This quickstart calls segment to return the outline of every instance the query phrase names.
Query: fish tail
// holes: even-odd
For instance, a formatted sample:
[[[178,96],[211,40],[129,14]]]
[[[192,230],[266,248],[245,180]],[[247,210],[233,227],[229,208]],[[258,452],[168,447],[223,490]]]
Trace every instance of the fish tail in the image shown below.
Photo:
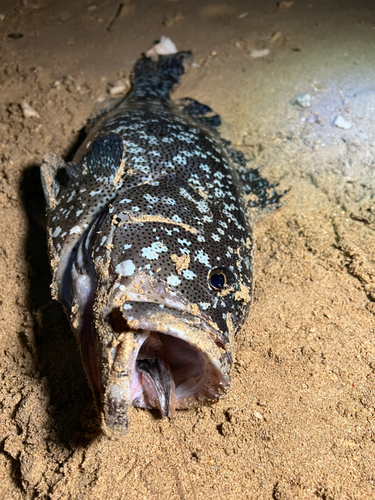
[[[166,56],[161,56],[155,61],[143,55],[135,64],[134,68],[133,85],[133,89],[128,99],[131,101],[148,99],[169,100],[171,91],[179,84],[180,78],[184,73],[183,62],[192,58],[192,53],[187,51],[182,51],[175,54]]]

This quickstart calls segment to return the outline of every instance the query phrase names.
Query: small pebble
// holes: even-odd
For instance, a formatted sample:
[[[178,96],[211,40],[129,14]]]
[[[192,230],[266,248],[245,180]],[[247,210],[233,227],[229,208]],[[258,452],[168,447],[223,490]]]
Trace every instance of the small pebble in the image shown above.
[[[177,15],[168,15],[164,18],[162,22],[163,26],[170,27],[172,27],[175,23],[184,19],[184,16],[180,13],[175,14]]]
[[[97,98],[97,102],[101,103],[105,101],[106,99],[106,97],[104,96],[100,96]]]
[[[279,31],[275,33],[272,37],[269,42],[269,44],[273,44],[280,40],[282,37],[282,33]]]
[[[294,105],[297,104],[304,108],[309,108],[311,105],[311,98],[310,94],[306,93],[302,93],[297,95],[291,99],[290,103]]]
[[[95,4],[89,4],[87,7],[87,11],[91,12],[96,10],[97,9],[97,5]]]
[[[277,5],[279,9],[290,9],[292,6],[294,2],[292,1],[281,1],[280,3],[279,1]]]
[[[24,34],[20,33],[12,33],[8,35],[8,38],[15,39],[20,39],[24,37]]]
[[[351,128],[352,124],[346,120],[340,115],[336,118],[336,119],[334,123],[335,126],[339,128],[347,130]]]
[[[125,93],[126,89],[127,91],[127,86],[121,81],[119,80],[109,88],[109,94],[112,96],[116,96]]]
[[[255,58],[261,58],[266,56],[270,54],[270,50],[268,49],[263,49],[259,50],[252,50],[250,53],[251,57]]]
[[[245,18],[248,14],[248,12],[244,12],[242,13],[237,17],[240,19]]]
[[[4,14],[0,14],[0,22],[3,21],[4,21],[5,17],[5,15]]]
[[[264,418],[262,414],[254,410],[253,413],[255,418],[257,418],[259,420],[263,420],[263,418]]]
[[[71,75],[67,75],[62,78],[62,81],[66,87],[69,92],[76,91],[78,91],[78,93],[81,89],[81,87]]]
[[[24,102],[21,103],[21,107],[24,118],[36,117],[38,118],[40,117],[39,113],[32,108],[31,107],[28,103],[24,101]]]

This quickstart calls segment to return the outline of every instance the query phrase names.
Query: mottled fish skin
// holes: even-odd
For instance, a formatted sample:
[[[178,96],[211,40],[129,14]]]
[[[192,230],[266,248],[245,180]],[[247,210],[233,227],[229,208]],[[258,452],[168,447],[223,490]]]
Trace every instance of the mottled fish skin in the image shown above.
[[[73,163],[65,165],[55,155],[47,155],[42,168],[42,179],[48,206],[49,249],[53,274],[52,295],[64,305],[81,351],[83,362],[101,414],[103,430],[109,434],[126,432],[128,406],[159,407],[164,415],[172,414],[174,408],[193,406],[217,399],[230,384],[230,368],[233,362],[235,335],[248,316],[252,292],[252,234],[246,211],[244,181],[246,172],[241,154],[234,151],[216,132],[217,117],[198,116],[199,105],[204,111],[211,110],[189,99],[183,109],[169,100],[169,92],[183,71],[182,62],[186,52],[170,57],[160,57],[159,63],[143,58],[136,63],[133,90],[117,108],[99,121],[77,154]],[[256,184],[264,194],[271,186],[256,174],[251,187]],[[265,196],[264,203],[278,201],[279,197],[274,194]]]

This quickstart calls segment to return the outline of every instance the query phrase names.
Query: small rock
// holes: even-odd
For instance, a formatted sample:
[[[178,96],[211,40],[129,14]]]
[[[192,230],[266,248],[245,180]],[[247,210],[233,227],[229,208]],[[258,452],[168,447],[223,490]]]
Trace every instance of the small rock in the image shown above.
[[[166,55],[173,54],[177,53],[177,48],[170,38],[163,36],[160,39],[159,43],[155,44],[151,49],[146,52],[146,56],[150,58],[155,57],[158,55]]]
[[[254,59],[259,58],[265,57],[266,56],[270,54],[270,50],[268,49],[263,49],[259,50],[251,50],[250,54]]]
[[[164,18],[162,22],[163,26],[168,27],[170,27],[174,25],[175,23],[184,19],[184,16],[180,13],[178,13],[174,15],[168,15]]]
[[[237,17],[240,19],[241,19],[245,18],[248,14],[248,12],[244,12],[242,13]]]
[[[101,97],[100,95],[97,99],[97,102],[101,103],[105,101],[106,99],[106,97],[101,95]]]
[[[63,82],[67,90],[67,91],[71,93],[75,91],[79,92],[81,89],[81,87],[71,75],[67,75],[62,78],[62,82]]]
[[[334,123],[334,124],[336,127],[347,130],[351,128],[352,124],[346,120],[340,115],[339,114]]]
[[[283,10],[289,9],[291,8],[294,2],[292,1],[280,1],[282,2],[278,2],[277,5],[279,9],[285,9]]]
[[[0,14],[0,22],[4,21],[5,17],[5,15],[4,14]]]
[[[279,31],[275,33],[271,38],[269,42],[269,44],[274,44],[279,41],[282,37],[282,33]]]
[[[253,413],[255,418],[259,420],[263,420],[264,418],[262,414],[254,410]]]
[[[24,34],[20,33],[12,33],[8,35],[8,38],[15,39],[20,39],[24,37]]]
[[[114,84],[111,85],[109,89],[109,94],[112,96],[116,96],[125,93],[127,89],[127,87],[123,82],[119,80]]]
[[[24,101],[24,102],[21,103],[21,107],[24,118],[28,118],[33,117],[39,118],[40,117],[39,113],[32,108],[31,107],[28,103]]]
[[[87,7],[87,11],[91,12],[97,10],[97,5],[95,4],[89,4]]]
[[[297,95],[291,99],[290,103],[293,105],[297,104],[304,108],[309,108],[311,105],[311,98],[310,94],[306,93],[302,93]]]
[[[325,90],[320,83],[316,82],[315,82],[311,85],[313,86],[314,90],[324,92]]]

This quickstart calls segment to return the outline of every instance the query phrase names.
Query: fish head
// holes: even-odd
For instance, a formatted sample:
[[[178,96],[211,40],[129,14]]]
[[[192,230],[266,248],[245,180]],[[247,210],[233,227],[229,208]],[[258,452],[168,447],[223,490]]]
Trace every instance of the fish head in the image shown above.
[[[72,277],[72,324],[79,333],[82,353],[91,382],[98,399],[104,430],[108,433],[125,431],[127,427],[127,411],[129,407],[158,408],[164,416],[172,416],[174,409],[195,407],[207,401],[216,401],[230,384],[230,371],[233,360],[235,334],[243,323],[249,310],[252,286],[249,229],[234,226],[235,214],[228,215],[183,182],[169,175],[156,182],[144,183],[118,195],[100,221],[81,244],[86,250],[86,260],[90,262],[90,272],[77,272],[79,262],[85,259],[79,249]],[[95,287],[91,302],[81,304],[83,275],[90,274]],[[88,321],[84,321],[85,311],[92,314]]]

